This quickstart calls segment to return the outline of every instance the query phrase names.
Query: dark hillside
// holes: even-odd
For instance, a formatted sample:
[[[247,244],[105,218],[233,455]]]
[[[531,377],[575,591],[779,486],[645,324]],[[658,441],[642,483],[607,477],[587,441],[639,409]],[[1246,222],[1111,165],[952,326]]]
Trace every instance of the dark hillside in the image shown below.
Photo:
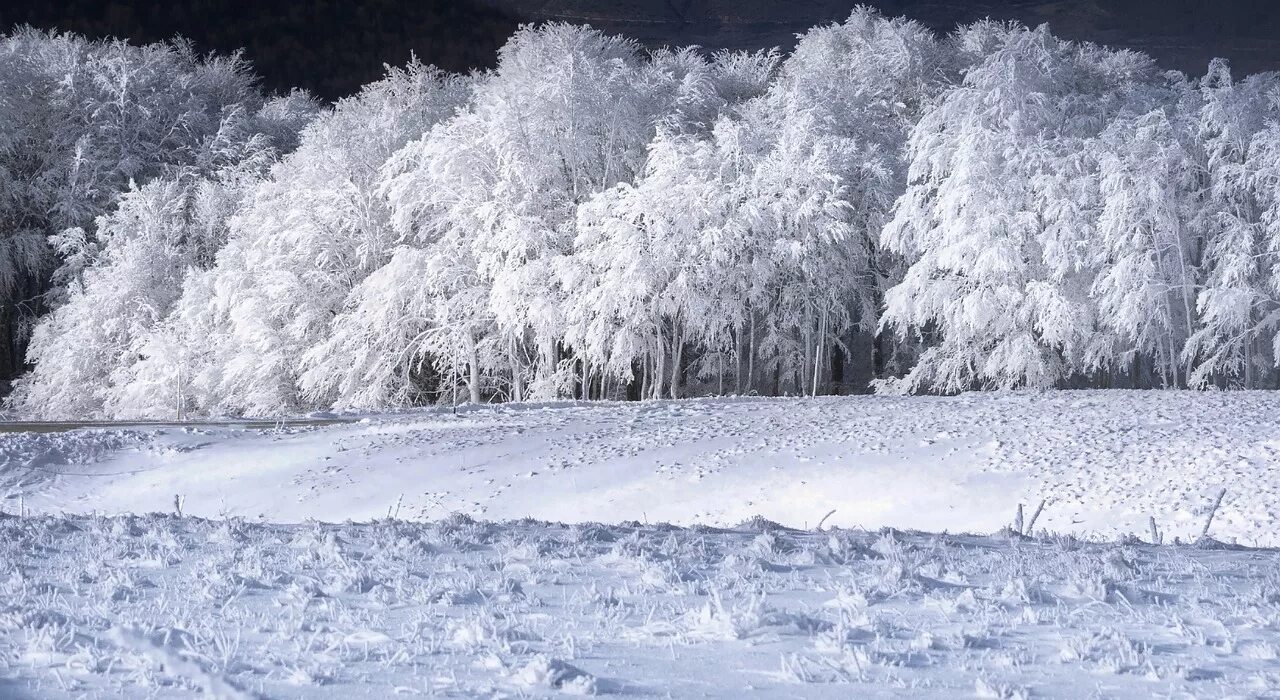
[[[1199,75],[1212,57],[1229,57],[1238,74],[1280,69],[1280,7],[1272,0],[1052,0],[879,0],[865,3],[876,7],[888,15],[906,15],[942,32],[985,17],[1016,20],[1032,26],[1048,21],[1056,35],[1145,51],[1168,67]],[[482,0],[513,15],[538,20],[560,20],[589,23],[608,31],[630,35],[650,45],[698,44],[710,48],[752,48],[794,45],[794,35],[818,23],[842,20],[858,2],[848,0]]]
[[[591,24],[606,31],[629,35],[650,46],[697,44],[711,49],[791,47],[795,34],[820,23],[843,20],[858,2],[847,0],[437,0],[402,2],[395,0],[283,2],[279,0],[192,0],[183,2],[66,0],[58,2],[22,0],[0,4],[0,28],[24,23],[82,33],[95,38],[117,36],[144,43],[182,35],[194,41],[199,49],[227,52],[243,47],[270,89],[280,91],[299,85],[331,100],[350,93],[381,75],[383,63],[402,64],[413,51],[424,61],[455,71],[493,66],[496,51],[520,22],[558,20]],[[1280,10],[1273,0],[975,0],[880,0],[868,3],[891,15],[907,15],[941,32],[981,18],[1015,19],[1031,26],[1048,21],[1057,35],[1147,51],[1168,67],[1199,75],[1212,56],[1229,57],[1237,74],[1280,69]]]

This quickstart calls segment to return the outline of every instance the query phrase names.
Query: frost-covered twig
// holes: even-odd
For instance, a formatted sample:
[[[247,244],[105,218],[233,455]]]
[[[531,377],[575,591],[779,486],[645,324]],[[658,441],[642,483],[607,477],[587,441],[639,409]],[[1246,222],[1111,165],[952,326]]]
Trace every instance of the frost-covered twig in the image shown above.
[[[1028,524],[1024,533],[1029,535],[1033,532],[1035,524],[1045,505],[1046,501],[1042,499],[1033,514]]]
[[[835,513],[837,509],[831,509],[827,514],[822,517],[814,529],[820,531],[823,525],[829,517]]]
[[[1216,512],[1220,505],[1226,493],[1226,489],[1222,488],[1217,495],[1209,512],[1204,526],[1200,535],[1200,539],[1203,539],[1207,536]]]

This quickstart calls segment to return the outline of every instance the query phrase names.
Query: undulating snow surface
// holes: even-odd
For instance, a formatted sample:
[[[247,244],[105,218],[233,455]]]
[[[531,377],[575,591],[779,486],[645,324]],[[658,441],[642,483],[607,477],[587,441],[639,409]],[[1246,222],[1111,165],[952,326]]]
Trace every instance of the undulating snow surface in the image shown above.
[[[527,520],[495,525],[458,516],[433,524],[385,520],[367,524],[279,525],[157,516],[0,518],[0,693],[8,697],[184,697],[202,693],[218,698],[489,697],[615,694],[633,697],[1179,697],[1263,696],[1280,692],[1280,554],[1275,552],[1135,544],[1085,544],[1070,538],[1023,539],[847,530],[801,533],[758,520],[727,530],[649,525],[549,525]]]
[[[1029,697],[1262,696],[1280,692],[1280,552],[1221,544],[1277,546],[1274,470],[1280,460],[1280,395],[1266,393],[1064,392],[920,397],[846,397],[480,407],[361,417],[349,424],[275,429],[144,426],[0,435],[0,540],[0,697],[242,697],[537,696],[588,693],[652,697]],[[1208,538],[1197,545],[1146,545],[1153,516],[1165,542],[1197,538],[1211,500],[1227,488]],[[1048,500],[1030,538],[998,533],[1022,502],[1028,522],[1040,499]],[[979,535],[900,533],[886,527]]]
[[[1219,488],[1228,489],[1211,531],[1218,539],[1253,546],[1280,546],[1280,393],[1100,392],[1075,391],[924,397],[844,397],[475,407],[458,412],[432,411],[365,417],[352,424],[262,431],[222,427],[87,429],[63,434],[0,434],[0,493],[4,510],[51,514],[172,512],[175,494],[187,514],[211,518],[238,516],[275,522],[366,520],[394,515],[402,519],[438,519],[455,512],[490,521],[531,517],[543,520],[731,525],[757,515],[797,528],[811,528],[832,510],[827,526],[989,533],[1011,523],[1021,502],[1028,518],[1042,499],[1047,501],[1035,529],[1110,539],[1131,533],[1147,538],[1152,516],[1168,538],[1194,539]]]

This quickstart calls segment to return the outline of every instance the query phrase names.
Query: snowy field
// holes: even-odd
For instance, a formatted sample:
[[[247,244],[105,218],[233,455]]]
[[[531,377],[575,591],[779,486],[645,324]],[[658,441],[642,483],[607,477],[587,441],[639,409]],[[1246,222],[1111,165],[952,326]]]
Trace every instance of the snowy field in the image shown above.
[[[819,533],[784,530],[760,519],[729,531],[652,525],[549,525],[526,520],[499,525],[456,517],[434,524],[386,520],[368,524],[290,526],[158,516],[141,517],[33,517],[0,519],[0,695],[7,697],[185,697],[201,692],[218,698],[511,697],[593,694],[635,697],[1242,697],[1280,694],[1280,556],[1276,552],[1133,544],[1086,544],[1070,538],[1023,539],[836,530]]]
[[[357,417],[350,423],[268,429],[227,426],[144,426],[0,434],[0,598],[0,697],[240,697],[539,696],[585,693],[646,697],[1139,697],[1235,697],[1280,695],[1280,556],[1277,529],[1280,397],[1272,393],[1062,392],[948,397],[851,397],[481,407]],[[1003,533],[1023,503],[1027,522],[1041,500],[1047,501],[1030,538]],[[1207,540],[1192,546],[1221,488],[1227,489]],[[1152,517],[1166,545],[1150,546]]]
[[[991,533],[1012,522],[1019,502],[1030,512],[1047,501],[1036,527],[1095,539],[1147,534],[1152,516],[1169,540],[1198,536],[1208,505],[1221,487],[1228,491],[1213,526],[1215,538],[1250,546],[1280,546],[1280,394],[1263,392],[1076,392],[930,397],[844,397],[478,407],[460,412],[428,411],[366,417],[352,424],[263,430],[222,427],[86,429],[67,433],[0,434],[0,508],[11,512],[105,514],[172,512],[175,494],[183,500],[183,513],[216,519],[232,516],[275,522],[369,520],[392,515],[404,520],[436,520],[455,512],[495,521],[530,517],[554,522],[639,522],[726,526],[758,515],[794,528],[810,529],[834,509],[825,524],[873,529],[885,526],[926,531]]]

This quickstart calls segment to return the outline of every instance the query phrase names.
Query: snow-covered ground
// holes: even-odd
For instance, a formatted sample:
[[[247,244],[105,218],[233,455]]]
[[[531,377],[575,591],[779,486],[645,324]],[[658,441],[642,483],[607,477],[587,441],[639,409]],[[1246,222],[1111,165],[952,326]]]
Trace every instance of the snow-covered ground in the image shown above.
[[[589,693],[652,697],[877,697],[1269,696],[1280,693],[1280,552],[1223,545],[1280,546],[1275,499],[1280,480],[1280,395],[1268,393],[1062,392],[947,397],[700,400],[650,403],[480,407],[359,417],[351,423],[262,430],[225,426],[132,426],[0,435],[0,509],[24,517],[0,516],[0,697],[240,697],[536,696]],[[1196,539],[1221,488],[1227,489],[1208,539],[1196,545],[1146,545],[1153,517],[1164,541]],[[1033,539],[1000,533],[1023,503],[1027,521],[1043,499]]]
[[[514,697],[577,694],[670,697],[1272,697],[1280,688],[1280,552],[1138,544],[1088,544],[1069,538],[1024,539],[841,530],[800,533],[757,520],[729,531],[652,525],[549,525],[528,521],[494,524],[457,517],[433,524],[386,520],[367,524],[278,525],[159,516],[0,518],[0,697],[168,697],[269,698]]]
[[[474,407],[457,414],[434,410],[366,417],[353,424],[262,431],[223,427],[86,429],[63,434],[0,434],[0,509],[50,514],[172,512],[175,494],[183,500],[183,513],[212,518],[235,516],[278,522],[368,520],[393,514],[402,519],[438,519],[456,512],[491,521],[531,517],[543,520],[731,525],[756,515],[796,528],[811,528],[833,509],[826,525],[990,533],[1012,522],[1019,502],[1029,515],[1043,499],[1047,502],[1035,528],[1090,537],[1147,536],[1151,517],[1168,537],[1195,538],[1218,489],[1228,489],[1212,530],[1218,539],[1254,546],[1280,546],[1280,392],[1071,392],[921,397],[847,397]]]

